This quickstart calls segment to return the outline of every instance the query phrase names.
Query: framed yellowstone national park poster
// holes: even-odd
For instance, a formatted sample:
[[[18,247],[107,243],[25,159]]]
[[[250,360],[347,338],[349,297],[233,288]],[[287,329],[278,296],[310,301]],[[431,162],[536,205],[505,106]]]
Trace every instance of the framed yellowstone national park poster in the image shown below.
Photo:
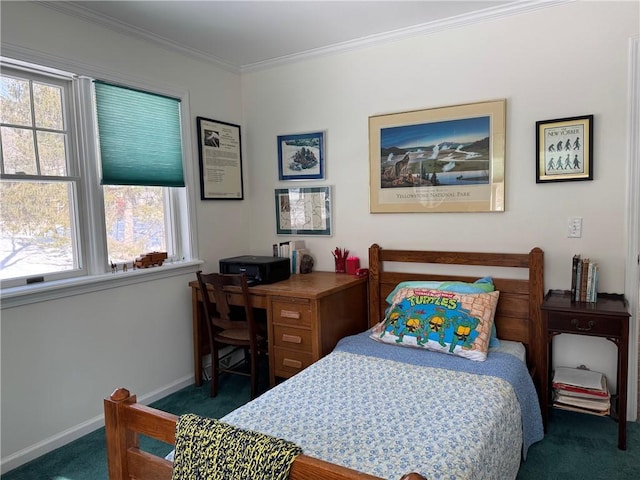
[[[425,212],[504,212],[504,183],[506,99],[374,116],[369,117],[370,213]]]

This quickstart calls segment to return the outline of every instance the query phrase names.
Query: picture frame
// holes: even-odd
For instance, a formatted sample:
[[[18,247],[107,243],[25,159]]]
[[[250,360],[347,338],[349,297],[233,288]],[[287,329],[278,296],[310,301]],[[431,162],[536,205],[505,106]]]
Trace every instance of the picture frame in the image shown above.
[[[488,101],[373,116],[369,117],[370,213],[484,212],[504,212],[506,99]]]
[[[239,125],[197,116],[197,131],[199,156],[201,200],[244,200],[241,140],[241,129]]]
[[[280,135],[277,137],[278,153],[278,166],[279,180],[299,180],[324,179],[324,148],[325,136],[323,131],[318,132],[294,134],[288,135]]]
[[[332,188],[328,186],[319,186],[315,187],[295,187],[275,189],[276,235],[307,235],[332,236],[332,211],[331,198]]]
[[[593,115],[580,116],[540,121],[536,122],[536,183],[593,180]]]

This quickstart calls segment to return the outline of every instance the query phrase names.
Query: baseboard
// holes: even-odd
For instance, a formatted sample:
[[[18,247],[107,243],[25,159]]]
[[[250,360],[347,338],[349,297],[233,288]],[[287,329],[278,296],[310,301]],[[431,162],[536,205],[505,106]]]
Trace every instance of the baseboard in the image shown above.
[[[19,451],[8,456],[0,460],[0,474],[4,474],[39,457],[48,453],[98,429],[104,427],[104,415],[99,415]],[[189,374],[168,385],[138,397],[138,402],[144,404],[152,403],[188,386],[193,384],[193,375]],[[130,392],[134,394],[137,392]]]
[[[141,396],[138,395],[138,403],[147,404],[152,403],[158,400],[174,393],[194,383],[194,378],[192,373],[191,373],[166,386]],[[130,392],[134,394],[137,392]]]

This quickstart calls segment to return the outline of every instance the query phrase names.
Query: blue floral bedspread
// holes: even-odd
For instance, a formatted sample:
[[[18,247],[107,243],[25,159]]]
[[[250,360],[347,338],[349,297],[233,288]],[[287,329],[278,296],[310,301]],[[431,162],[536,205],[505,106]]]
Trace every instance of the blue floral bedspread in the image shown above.
[[[510,354],[492,353],[483,363],[445,354],[378,343],[364,333],[343,339],[332,353],[281,384],[223,418],[224,422],[289,440],[301,446],[305,454],[384,478],[397,479],[409,471],[416,471],[430,479],[512,479],[516,477],[522,456],[530,444],[543,438],[542,423],[536,393],[524,364]]]

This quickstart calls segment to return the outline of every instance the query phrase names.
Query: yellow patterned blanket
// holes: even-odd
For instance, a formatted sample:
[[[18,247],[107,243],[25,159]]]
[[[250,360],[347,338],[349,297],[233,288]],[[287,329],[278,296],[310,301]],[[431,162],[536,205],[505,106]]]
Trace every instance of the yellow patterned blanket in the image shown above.
[[[206,418],[193,414],[186,414],[179,417],[176,429],[175,453],[171,480],[243,480],[247,479],[282,480],[287,478],[295,457],[302,453],[301,448],[291,442],[260,433],[247,430],[243,430],[215,419]]]

